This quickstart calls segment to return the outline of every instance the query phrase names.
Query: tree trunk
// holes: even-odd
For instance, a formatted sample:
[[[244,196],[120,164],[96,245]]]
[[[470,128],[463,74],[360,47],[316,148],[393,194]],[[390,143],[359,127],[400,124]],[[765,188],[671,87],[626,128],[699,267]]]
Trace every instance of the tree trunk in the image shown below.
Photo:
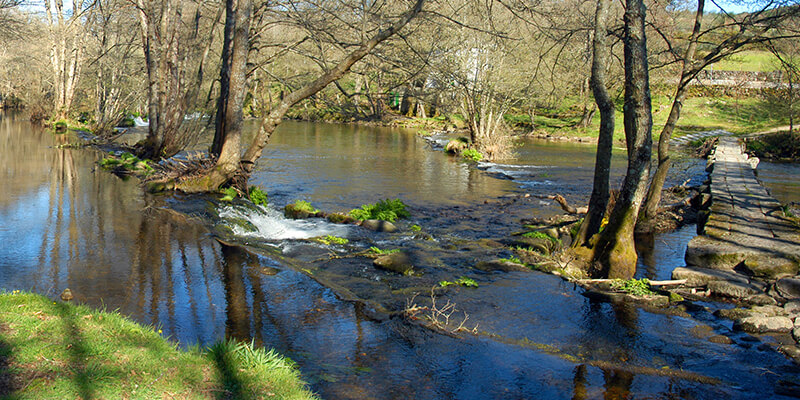
[[[226,0],[225,43],[223,53],[224,57],[220,77],[220,94],[216,119],[216,129],[212,154],[217,155],[218,159],[216,167],[224,176],[233,176],[239,169],[241,158],[241,134],[243,119],[243,105],[246,92],[247,59],[249,48],[249,41],[250,19],[252,11],[252,0]],[[219,148],[215,147],[219,142]]]
[[[645,7],[642,0],[626,0],[624,41],[625,87],[624,120],[628,160],[627,172],[614,208],[609,218],[609,222],[601,234],[595,247],[593,259],[598,267],[597,275],[602,277],[628,279],[633,277],[636,269],[637,256],[634,244],[634,229],[641,204],[647,188],[647,179],[649,174],[652,140],[651,134],[652,122],[645,30]]]
[[[593,49],[592,72],[590,84],[601,117],[594,174],[593,188],[586,217],[581,225],[573,247],[586,245],[589,239],[599,231],[608,206],[610,190],[609,186],[610,166],[615,125],[615,108],[607,89],[607,79],[606,74],[611,57],[610,46],[608,42],[608,16],[611,4],[610,0],[598,0],[595,21],[595,34],[593,42]]]
[[[264,116],[261,122],[259,131],[242,157],[240,163],[241,167],[230,173],[226,167],[221,167],[221,163],[230,163],[231,159],[225,156],[224,144],[217,166],[207,174],[193,179],[186,179],[175,185],[176,189],[191,192],[214,191],[234,178],[238,178],[240,184],[245,184],[273,133],[285,115],[292,106],[324,89],[327,85],[345,75],[353,65],[367,55],[379,44],[395,34],[420,13],[426,0],[417,0],[412,8],[408,10],[392,25],[380,31],[348,55],[332,69],[326,72],[310,83],[282,97],[280,103]],[[232,67],[231,74],[241,74],[243,83],[246,73],[246,68],[239,70]],[[225,141],[232,140],[229,134]],[[244,7],[242,2],[239,7]]]
[[[698,0],[694,28],[685,54],[683,58],[683,65],[681,75],[668,118],[661,132],[658,144],[658,166],[650,184],[642,214],[641,224],[643,229],[648,230],[651,222],[656,216],[661,198],[661,194],[671,162],[669,154],[670,146],[670,141],[680,115],[683,103],[687,95],[689,82],[695,77],[698,71],[697,67],[693,65],[704,12],[704,0]]]

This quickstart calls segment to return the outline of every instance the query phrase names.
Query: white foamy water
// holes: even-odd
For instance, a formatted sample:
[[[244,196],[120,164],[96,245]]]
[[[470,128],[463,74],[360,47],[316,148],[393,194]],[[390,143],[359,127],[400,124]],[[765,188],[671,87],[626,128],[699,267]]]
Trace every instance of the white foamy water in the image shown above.
[[[341,237],[346,237],[349,231],[349,227],[345,225],[332,224],[322,219],[294,220],[285,218],[283,213],[268,207],[260,207],[261,211],[257,213],[252,210],[230,206],[226,206],[220,210],[220,217],[228,220],[243,219],[251,223],[258,229],[254,233],[234,223],[229,224],[236,236],[256,237],[269,240],[302,239],[330,235]]]

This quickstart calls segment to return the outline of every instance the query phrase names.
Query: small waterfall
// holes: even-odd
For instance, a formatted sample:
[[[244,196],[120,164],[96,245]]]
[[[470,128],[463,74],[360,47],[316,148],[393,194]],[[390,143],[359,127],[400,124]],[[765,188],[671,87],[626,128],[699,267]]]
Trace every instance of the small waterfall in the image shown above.
[[[227,221],[236,236],[255,237],[267,240],[304,239],[329,235],[346,237],[350,229],[347,225],[332,224],[322,219],[294,220],[285,218],[283,213],[269,207],[258,207],[259,211],[249,208],[230,206],[226,206],[220,210],[219,216]]]

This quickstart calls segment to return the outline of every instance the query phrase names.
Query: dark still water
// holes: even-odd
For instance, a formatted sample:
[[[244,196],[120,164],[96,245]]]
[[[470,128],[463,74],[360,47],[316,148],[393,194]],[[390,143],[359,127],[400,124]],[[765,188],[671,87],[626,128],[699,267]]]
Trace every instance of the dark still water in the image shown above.
[[[430,150],[426,141],[406,131],[320,124],[285,124],[275,136],[253,180],[269,192],[274,209],[301,197],[324,210],[345,210],[386,197],[402,197],[413,208],[411,221],[433,236],[431,240],[416,240],[404,234],[382,236],[320,222],[287,222],[276,210],[248,211],[228,206],[220,207],[203,196],[145,196],[135,180],[124,181],[95,167],[102,154],[90,149],[62,149],[55,146],[77,140],[73,135],[55,135],[7,114],[0,121],[0,186],[0,289],[27,289],[54,297],[69,286],[79,302],[119,311],[137,321],[160,326],[165,334],[184,345],[207,344],[229,336],[273,347],[297,361],[311,388],[325,398],[381,399],[664,398],[779,398],[798,379],[799,369],[772,348],[772,338],[758,338],[732,331],[729,322],[715,320],[705,308],[675,316],[593,301],[556,277],[531,271],[488,271],[472,268],[481,257],[508,256],[504,249],[478,245],[475,239],[498,238],[519,227],[519,217],[554,213],[558,208],[538,200],[502,200],[504,195],[566,193],[575,201],[586,201],[591,174],[592,147],[528,143],[513,164],[481,164],[479,170]],[[456,288],[440,293],[440,301],[452,301],[469,314],[468,327],[478,333],[452,337],[423,329],[400,318],[377,318],[370,306],[342,299],[368,297],[390,309],[397,300],[413,296],[406,286],[419,286],[422,298],[443,275],[454,279],[462,274],[474,277],[480,288]],[[354,247],[408,248],[417,256],[418,275],[402,277],[373,269],[369,260],[345,258],[329,264],[314,260],[341,249],[302,240],[328,233],[349,237]],[[692,236],[683,232],[654,239],[654,251],[647,258],[645,276],[661,277],[682,263],[685,244]],[[249,243],[251,251],[220,244],[215,238],[215,213],[244,215],[259,229],[241,233],[238,243]],[[734,344],[711,343],[709,336],[729,336]]]

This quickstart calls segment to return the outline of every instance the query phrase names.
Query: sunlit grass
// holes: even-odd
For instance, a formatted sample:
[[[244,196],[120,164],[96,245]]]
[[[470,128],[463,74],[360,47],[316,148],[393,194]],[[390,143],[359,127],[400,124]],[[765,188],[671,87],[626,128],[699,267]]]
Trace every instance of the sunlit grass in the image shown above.
[[[16,399],[117,398],[141,399],[168,398],[206,399],[213,398],[255,398],[306,399],[314,397],[305,387],[292,363],[271,351],[255,349],[251,345],[228,342],[215,345],[209,350],[194,348],[184,351],[178,349],[176,344],[164,338],[157,329],[137,324],[114,312],[102,312],[86,307],[51,301],[42,295],[14,292],[0,294],[0,371],[8,387],[0,388],[4,394]]]

